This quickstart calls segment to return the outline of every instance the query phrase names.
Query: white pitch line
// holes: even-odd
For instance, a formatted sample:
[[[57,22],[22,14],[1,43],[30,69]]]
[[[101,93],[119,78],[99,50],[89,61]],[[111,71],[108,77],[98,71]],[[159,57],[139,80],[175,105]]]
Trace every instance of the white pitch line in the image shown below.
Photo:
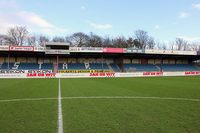
[[[5,99],[1,100],[0,99],[0,103],[3,102],[1,103],[6,102],[12,102],[25,101],[35,101],[48,100],[55,100],[56,99],[57,100],[59,98],[24,98],[20,99],[7,99],[3,100]]]
[[[149,97],[133,96],[81,96],[83,97],[79,96],[81,97],[62,97],[62,99],[152,99],[167,100],[172,100],[185,101],[189,101],[200,102],[200,99],[195,99],[185,98],[181,98],[165,97]]]
[[[66,98],[66,100],[69,99],[67,100],[74,99],[146,99],[161,100],[168,100],[183,101],[187,101],[200,102],[200,99],[186,98],[181,98],[165,97],[149,97],[133,96],[80,96],[78,97],[61,97],[61,99],[65,100]],[[49,100],[58,100],[59,98],[24,98],[22,99],[6,99],[0,100],[0,103],[8,102],[12,102],[27,101],[34,101]]]
[[[63,121],[62,108],[62,101],[61,92],[61,88],[60,77],[59,80],[59,85],[58,92],[59,90],[58,95],[58,133],[63,133]]]

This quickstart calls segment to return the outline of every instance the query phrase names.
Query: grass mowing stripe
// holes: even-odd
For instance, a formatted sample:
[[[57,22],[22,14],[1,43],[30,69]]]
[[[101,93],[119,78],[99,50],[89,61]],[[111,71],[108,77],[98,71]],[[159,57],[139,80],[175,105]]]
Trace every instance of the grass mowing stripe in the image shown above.
[[[61,92],[61,88],[60,77],[59,79],[59,83],[58,87],[59,85],[58,89],[59,93],[58,91],[58,133],[63,133],[63,121],[62,108],[62,101]]]

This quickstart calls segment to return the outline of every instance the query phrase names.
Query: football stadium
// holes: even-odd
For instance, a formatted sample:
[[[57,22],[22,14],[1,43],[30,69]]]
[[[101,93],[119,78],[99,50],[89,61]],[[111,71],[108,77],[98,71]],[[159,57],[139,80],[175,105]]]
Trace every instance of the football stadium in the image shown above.
[[[20,133],[24,132],[33,133],[56,132],[60,133],[64,132],[75,133],[96,132],[94,133],[111,132],[160,132],[200,132],[200,83],[200,68],[198,64],[200,57],[198,51],[149,50],[126,48],[111,48],[89,47],[71,47],[65,43],[47,43],[45,47],[23,46],[0,46],[0,92],[0,132],[5,133]]]
[[[200,133],[200,0],[103,0],[0,0],[0,133]]]

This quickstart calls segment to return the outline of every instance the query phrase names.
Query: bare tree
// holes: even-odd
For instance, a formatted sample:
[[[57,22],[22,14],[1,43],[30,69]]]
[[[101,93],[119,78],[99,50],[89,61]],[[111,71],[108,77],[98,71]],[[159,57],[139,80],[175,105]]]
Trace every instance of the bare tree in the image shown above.
[[[7,38],[9,43],[12,45],[22,46],[25,42],[27,38],[29,32],[28,31],[26,27],[24,26],[16,26],[13,28],[9,28],[8,31],[8,38]]]
[[[175,41],[174,45],[176,46],[177,50],[187,50],[188,43],[189,42],[181,38],[176,38]]]
[[[8,38],[7,40],[8,36],[6,35],[0,35],[0,45],[9,45]]]
[[[27,44],[30,46],[36,45],[36,37],[34,36],[30,36],[28,37],[27,38]]]
[[[148,41],[148,39],[149,37],[147,32],[142,30],[139,30],[135,31],[135,39],[139,42],[138,45],[139,43],[138,48],[142,48],[140,49],[144,48],[145,49],[147,45]]]
[[[188,50],[196,51],[200,51],[200,42],[193,42],[189,44],[188,45]]]
[[[165,43],[163,43],[161,49],[163,50],[167,50],[167,47]]]
[[[113,40],[114,42],[114,46],[118,48],[127,48],[128,46],[127,42],[125,37],[121,36],[118,37]]]
[[[103,47],[115,47],[113,45],[113,41],[109,36],[105,36],[103,39]]]
[[[89,41],[89,36],[87,34],[80,32],[76,33],[75,33],[69,37],[66,37],[67,42],[71,43],[70,44],[70,45],[75,46],[82,47],[83,46],[87,46]]]
[[[127,40],[127,47],[134,47],[134,39],[131,37],[130,36]]]
[[[135,33],[135,41],[136,45],[134,45],[138,48],[143,49],[150,48],[148,49],[153,49],[155,45],[155,43],[154,38],[148,35],[148,32],[147,32],[143,30],[136,30]]]
[[[153,37],[149,37],[148,39],[147,46],[148,49],[154,49],[155,45],[156,45],[155,41]]]
[[[135,48],[142,48],[142,45],[138,39],[134,39],[133,42],[135,44],[133,44]]]
[[[166,50],[167,48],[167,44],[166,43],[157,41],[155,47],[156,45],[157,49],[162,50]]]
[[[88,46],[91,47],[102,47],[103,42],[101,37],[92,33],[91,32],[89,39]]]
[[[43,47],[48,41],[49,43],[49,38],[43,35],[40,35],[37,40],[39,45]]]
[[[57,37],[55,37],[51,40],[54,42],[65,42],[65,38],[56,36]]]

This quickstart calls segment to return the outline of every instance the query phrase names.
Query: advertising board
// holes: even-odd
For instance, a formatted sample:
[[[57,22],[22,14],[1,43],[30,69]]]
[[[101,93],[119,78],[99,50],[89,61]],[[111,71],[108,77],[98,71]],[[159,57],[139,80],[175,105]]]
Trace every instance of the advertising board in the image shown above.
[[[0,46],[0,51],[9,51],[9,46]]]
[[[124,48],[103,48],[103,52],[106,53],[124,53]]]
[[[144,53],[142,49],[137,49],[129,48],[125,48],[124,51],[124,53]]]
[[[103,52],[103,48],[99,47],[71,47],[69,48],[70,52],[96,52],[94,53],[98,52],[96,53],[102,53]]]
[[[70,54],[69,50],[45,50],[45,54]]]
[[[102,78],[100,77],[104,78],[108,77],[112,78],[117,77],[144,77],[167,76],[191,76],[200,75],[200,71],[192,71],[190,72],[140,72],[128,73],[124,73],[106,72],[102,72],[84,73],[42,73],[38,72],[26,73],[0,73],[0,78]]]
[[[34,51],[34,46],[9,46],[9,51]]]
[[[147,54],[165,54],[180,55],[197,55],[197,51],[185,51],[171,50],[162,50],[150,49],[146,49],[145,52]]]

